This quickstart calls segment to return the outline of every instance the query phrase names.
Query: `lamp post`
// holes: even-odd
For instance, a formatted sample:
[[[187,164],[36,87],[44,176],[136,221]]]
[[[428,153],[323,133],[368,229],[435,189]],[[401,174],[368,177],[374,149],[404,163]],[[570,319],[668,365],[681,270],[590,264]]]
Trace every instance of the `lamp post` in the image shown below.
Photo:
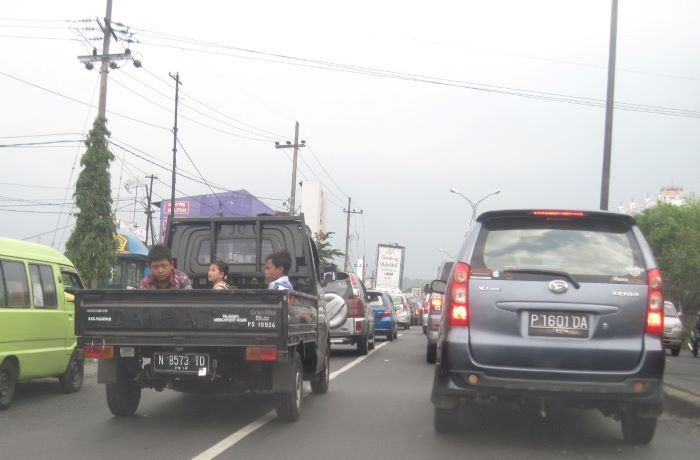
[[[477,201],[473,202],[466,196],[454,188],[450,188],[450,192],[458,195],[468,202],[472,210],[472,214],[468,229],[472,226],[476,218],[477,209],[480,203],[484,201],[488,197],[499,194],[501,191],[501,189],[497,189],[494,191],[484,196]]]

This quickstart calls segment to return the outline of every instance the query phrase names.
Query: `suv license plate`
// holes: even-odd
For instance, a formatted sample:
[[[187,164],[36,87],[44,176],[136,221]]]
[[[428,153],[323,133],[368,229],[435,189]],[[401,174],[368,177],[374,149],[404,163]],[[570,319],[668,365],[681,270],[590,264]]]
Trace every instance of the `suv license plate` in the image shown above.
[[[566,337],[581,338],[587,338],[589,335],[589,320],[588,315],[584,314],[556,312],[529,312],[528,317],[528,328],[530,336]]]
[[[195,374],[201,376],[207,375],[209,364],[209,355],[205,354],[183,353],[154,353],[153,360],[153,367],[156,372],[182,373]]]

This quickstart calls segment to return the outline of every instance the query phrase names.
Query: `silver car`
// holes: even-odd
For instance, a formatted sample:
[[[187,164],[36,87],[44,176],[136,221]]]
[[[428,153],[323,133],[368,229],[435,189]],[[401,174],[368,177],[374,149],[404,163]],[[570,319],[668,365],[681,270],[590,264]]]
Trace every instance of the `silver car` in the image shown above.
[[[410,329],[411,325],[411,313],[408,301],[402,293],[390,292],[389,294],[395,309],[398,326],[405,330]]]
[[[673,356],[678,356],[680,352],[683,339],[683,325],[678,312],[677,312],[673,303],[669,301],[664,301],[664,326],[663,343],[665,348],[668,348]]]
[[[649,247],[632,216],[603,212],[540,210],[495,211],[482,214],[473,225],[461,250],[447,282],[436,280],[431,283],[431,289],[445,295],[437,346],[435,373],[431,398],[435,407],[434,425],[437,432],[455,429],[462,408],[465,421],[477,422],[477,405],[493,402],[519,403],[541,414],[560,406],[599,409],[603,414],[620,420],[623,438],[629,443],[646,444],[653,438],[657,418],[662,412],[662,380],[665,363],[663,344],[663,287],[661,273]]]

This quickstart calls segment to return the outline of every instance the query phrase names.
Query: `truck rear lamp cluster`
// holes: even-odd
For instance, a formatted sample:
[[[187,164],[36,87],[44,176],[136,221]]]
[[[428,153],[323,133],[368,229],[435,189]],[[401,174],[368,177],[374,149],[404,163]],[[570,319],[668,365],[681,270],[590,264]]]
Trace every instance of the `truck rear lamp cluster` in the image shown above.
[[[648,290],[647,313],[645,332],[649,334],[659,335],[663,334],[663,325],[664,319],[663,308],[664,298],[662,274],[660,270],[657,268],[648,271]]]
[[[470,268],[468,264],[461,262],[455,264],[450,291],[450,326],[468,326],[469,322],[468,293],[468,285],[470,274]]]
[[[84,357],[87,359],[113,359],[115,355],[114,351],[114,347],[110,345],[84,345]]]
[[[246,361],[277,361],[278,358],[277,349],[276,347],[264,346],[251,346],[246,348]]]

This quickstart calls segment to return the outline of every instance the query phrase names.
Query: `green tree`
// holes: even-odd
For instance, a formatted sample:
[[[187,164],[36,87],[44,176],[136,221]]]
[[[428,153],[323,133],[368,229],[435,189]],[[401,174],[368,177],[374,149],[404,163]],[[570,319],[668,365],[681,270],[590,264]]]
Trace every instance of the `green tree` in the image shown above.
[[[653,250],[663,274],[666,297],[682,306],[687,311],[697,310],[700,305],[700,246],[700,201],[693,200],[682,206],[676,206],[669,204],[661,204],[647,209],[635,218]]]
[[[104,118],[97,118],[85,142],[87,149],[81,159],[82,170],[78,178],[74,195],[75,202],[78,210],[75,227],[66,244],[66,256],[76,265],[87,285],[91,288],[104,285],[109,278],[115,256],[116,244],[115,235],[117,227],[111,210],[112,204],[109,166],[114,157],[107,147],[107,139],[110,134],[106,127]]]
[[[335,232],[329,232],[324,235],[318,233],[314,233],[313,238],[318,250],[320,261],[320,268],[322,269],[332,264],[336,264],[335,259],[344,256],[343,252],[335,248],[333,248],[329,240]]]

